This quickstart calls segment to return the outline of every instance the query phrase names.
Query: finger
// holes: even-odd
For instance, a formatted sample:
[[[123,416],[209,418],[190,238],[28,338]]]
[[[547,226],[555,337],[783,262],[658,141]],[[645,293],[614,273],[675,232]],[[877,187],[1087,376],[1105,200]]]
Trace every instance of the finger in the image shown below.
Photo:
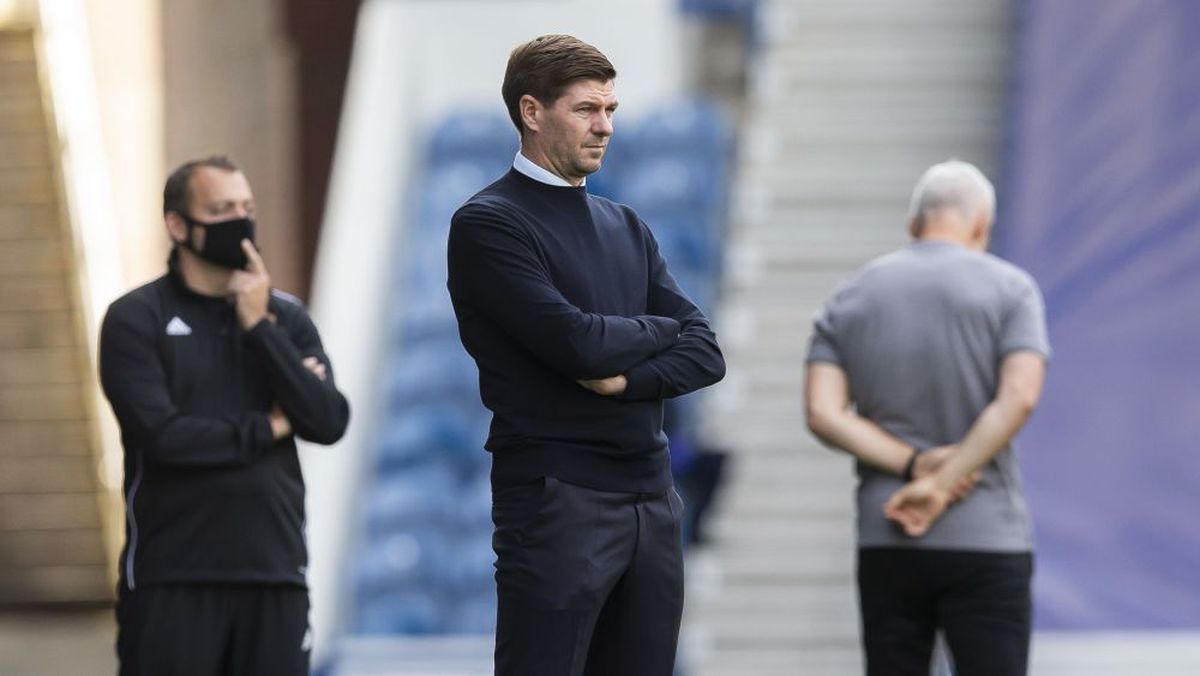
[[[247,258],[247,270],[251,273],[258,275],[264,274],[266,271],[265,265],[257,250],[249,239],[241,239],[241,247]]]
[[[897,519],[905,510],[907,506],[907,500],[903,492],[897,492],[884,504],[884,513],[888,518]]]
[[[918,508],[916,509],[911,506],[895,510],[894,514],[891,519],[903,527],[906,532],[912,534],[913,529],[920,528],[925,519]]]
[[[897,491],[884,503],[884,511],[886,515],[897,510],[904,501],[904,491]]]
[[[905,532],[912,537],[919,537],[925,534],[928,528],[928,521],[918,518],[914,518],[914,519],[903,524]]]
[[[907,510],[901,510],[888,517],[902,528],[907,535],[914,537],[918,537],[924,534],[928,527],[928,520],[921,515]]]
[[[316,356],[310,356],[306,357],[302,360],[303,365],[311,369],[315,368],[320,363]]]

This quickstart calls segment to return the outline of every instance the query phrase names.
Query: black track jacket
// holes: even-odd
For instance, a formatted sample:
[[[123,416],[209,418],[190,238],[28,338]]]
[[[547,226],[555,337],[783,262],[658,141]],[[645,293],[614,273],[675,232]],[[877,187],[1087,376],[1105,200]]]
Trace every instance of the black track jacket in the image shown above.
[[[231,301],[195,294],[184,285],[174,254],[167,274],[124,295],[110,306],[101,327],[99,354],[100,379],[120,426],[125,455],[126,544],[121,557],[121,584],[127,590],[154,583],[180,582],[305,584],[307,557],[304,538],[304,485],[293,437],[274,442],[267,413],[277,403],[288,417],[297,436],[321,444],[333,444],[344,434],[349,418],[348,402],[334,385],[333,373],[316,329],[298,300],[273,290],[268,307],[276,322],[264,320],[247,332],[241,328]],[[329,370],[323,382],[301,363],[308,356],[316,356]]]

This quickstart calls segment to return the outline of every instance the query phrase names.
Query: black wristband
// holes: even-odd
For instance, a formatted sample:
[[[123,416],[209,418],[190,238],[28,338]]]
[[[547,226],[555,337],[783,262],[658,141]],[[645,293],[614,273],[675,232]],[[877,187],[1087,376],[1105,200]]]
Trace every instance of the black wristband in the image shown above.
[[[914,447],[913,452],[906,464],[903,471],[902,476],[905,482],[910,482],[914,479],[913,475],[915,463],[916,460],[921,451],[920,447]]]

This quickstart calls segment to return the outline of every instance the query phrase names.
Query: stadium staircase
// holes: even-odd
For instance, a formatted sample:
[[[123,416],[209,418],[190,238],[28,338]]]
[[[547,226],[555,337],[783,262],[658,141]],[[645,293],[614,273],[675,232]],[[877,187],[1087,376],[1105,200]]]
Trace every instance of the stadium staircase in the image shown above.
[[[45,102],[47,98],[39,73],[36,34],[31,29],[0,29],[0,607],[105,602],[113,595],[101,519],[101,492],[87,392],[92,383],[78,300],[74,246],[65,218],[54,134]]]
[[[994,177],[997,163],[1006,76],[1009,17],[1005,1],[776,0],[763,3],[763,48],[748,100],[727,279],[722,340],[731,369],[715,419],[719,434],[737,453],[718,523],[714,550],[694,560],[689,576],[689,673],[710,676],[861,674],[853,570],[853,477],[849,459],[821,447],[806,431],[802,407],[803,359],[812,315],[838,282],[870,258],[905,243],[904,220],[910,189],[924,167],[952,156],[972,161]]]

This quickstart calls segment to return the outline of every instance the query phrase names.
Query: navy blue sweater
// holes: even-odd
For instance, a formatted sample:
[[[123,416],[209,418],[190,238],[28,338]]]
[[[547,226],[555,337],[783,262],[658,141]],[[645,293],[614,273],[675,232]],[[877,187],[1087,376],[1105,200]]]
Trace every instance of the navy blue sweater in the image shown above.
[[[631,208],[588,194],[584,188],[550,186],[513,170],[471,198],[453,215],[449,238],[449,288],[463,344],[479,366],[482,401],[494,414],[486,448],[493,453],[492,485],[502,487],[549,476],[598,489],[640,492],[662,491],[671,485],[666,437],[662,430],[662,401],[718,382],[724,375],[725,363],[707,319],[680,289],[668,271],[652,233]],[[605,398],[582,387],[577,380],[623,375],[629,380],[625,393]]]

